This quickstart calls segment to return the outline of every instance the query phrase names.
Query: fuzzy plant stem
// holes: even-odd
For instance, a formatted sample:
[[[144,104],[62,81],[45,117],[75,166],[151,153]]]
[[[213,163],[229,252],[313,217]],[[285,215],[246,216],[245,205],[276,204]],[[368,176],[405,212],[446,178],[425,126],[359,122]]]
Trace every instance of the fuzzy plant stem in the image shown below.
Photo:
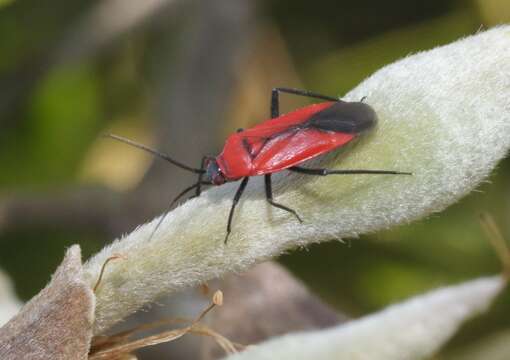
[[[256,263],[278,255],[290,249],[321,241],[355,236],[407,222],[442,210],[472,190],[487,177],[500,159],[505,156],[510,144],[510,27],[503,26],[465,38],[451,44],[405,58],[378,71],[345,96],[343,100],[358,101],[366,96],[364,101],[375,109],[379,119],[376,129],[345,151],[335,153],[312,165],[341,169],[381,169],[413,172],[413,176],[369,175],[325,176],[290,175],[284,172],[275,176],[274,190],[275,200],[297,210],[304,221],[301,225],[291,214],[267,205],[261,178],[252,178],[236,211],[229,243],[224,244],[226,222],[237,183],[229,184],[213,189],[173,210],[166,218],[152,239],[148,241],[158,219],[140,227],[105,248],[85,264],[84,269],[88,280],[93,287],[106,260],[116,253],[127,258],[109,263],[96,293],[97,299],[95,332],[99,333],[163,294],[178,291],[230,272],[239,272]]]

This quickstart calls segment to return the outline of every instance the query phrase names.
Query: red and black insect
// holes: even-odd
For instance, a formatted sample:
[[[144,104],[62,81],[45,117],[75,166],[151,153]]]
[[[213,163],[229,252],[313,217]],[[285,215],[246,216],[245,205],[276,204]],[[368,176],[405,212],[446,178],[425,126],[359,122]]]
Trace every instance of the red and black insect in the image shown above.
[[[115,135],[108,136],[137,147],[156,155],[181,168],[198,174],[198,181],[181,192],[174,200],[171,206],[186,193],[195,190],[195,197],[201,195],[202,185],[221,185],[227,182],[242,180],[235,194],[228,218],[225,243],[230,233],[235,208],[245,189],[250,177],[264,175],[266,196],[267,201],[270,205],[293,214],[300,223],[302,220],[296,211],[273,200],[271,174],[285,170],[303,174],[320,176],[354,174],[399,174],[410,175],[410,173],[384,170],[341,170],[321,168],[310,168],[300,166],[303,162],[344,146],[375,126],[377,121],[377,115],[370,106],[362,102],[346,102],[339,99],[302,90],[286,88],[274,88],[271,94],[271,118],[249,129],[241,129],[227,138],[222,152],[216,157],[204,156],[200,168],[193,168],[175,160],[167,155]],[[279,113],[279,93],[288,93],[327,101],[310,105],[283,115]],[[156,231],[163,219],[162,217],[152,234]]]

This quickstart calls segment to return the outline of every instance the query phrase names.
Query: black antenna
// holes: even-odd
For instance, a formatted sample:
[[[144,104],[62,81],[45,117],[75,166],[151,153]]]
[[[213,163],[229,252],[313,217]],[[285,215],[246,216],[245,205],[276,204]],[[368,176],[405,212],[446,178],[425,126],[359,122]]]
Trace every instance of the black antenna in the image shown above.
[[[176,166],[189,171],[199,174],[205,173],[205,170],[201,169],[193,168],[173,159],[167,155],[156,150],[150,148],[146,146],[135,142],[131,140],[117,135],[111,134],[107,134],[103,136],[105,136],[127,144],[152,154],[169,162]]]

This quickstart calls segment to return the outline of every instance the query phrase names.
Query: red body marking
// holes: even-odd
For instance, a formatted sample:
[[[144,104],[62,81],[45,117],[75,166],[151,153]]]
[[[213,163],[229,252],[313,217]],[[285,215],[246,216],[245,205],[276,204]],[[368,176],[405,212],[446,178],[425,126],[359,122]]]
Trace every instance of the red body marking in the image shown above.
[[[311,105],[263,122],[251,128],[233,134],[228,137],[222,152],[216,159],[221,170],[227,180],[235,180],[243,177],[267,174],[277,172],[288,168],[315,157],[331,151],[348,143],[355,138],[357,134],[321,130],[311,127],[299,128],[315,114],[332,106],[333,101]]]

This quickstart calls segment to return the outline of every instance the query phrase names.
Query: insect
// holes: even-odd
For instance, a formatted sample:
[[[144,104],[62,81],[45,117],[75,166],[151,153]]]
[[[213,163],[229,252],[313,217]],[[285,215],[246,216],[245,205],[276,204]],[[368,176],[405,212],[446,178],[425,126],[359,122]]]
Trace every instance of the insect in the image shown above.
[[[170,207],[179,199],[187,193],[195,191],[194,197],[199,196],[204,185],[221,185],[225,183],[242,180],[234,196],[228,217],[225,240],[226,244],[231,231],[235,209],[251,177],[263,175],[265,180],[265,191],[268,204],[291,214],[300,222],[304,221],[295,210],[277,202],[273,198],[271,175],[274,173],[286,170],[307,175],[326,176],[330,175],[371,174],[411,175],[411,173],[385,170],[359,170],[312,168],[300,166],[303,162],[344,146],[376,126],[377,118],[375,111],[367,104],[362,101],[356,102],[346,102],[334,97],[322,95],[308,91],[289,88],[276,88],[272,90],[270,108],[271,118],[249,129],[240,129],[228,137],[221,153],[217,156],[203,156],[200,168],[193,168],[174,159],[167,155],[117,135],[107,136],[149,152],[183,169],[198,174],[197,182],[183,190],[173,201]],[[283,115],[279,111],[279,93],[287,93],[326,101],[307,106]],[[153,231],[151,237],[164,219],[163,216]]]

